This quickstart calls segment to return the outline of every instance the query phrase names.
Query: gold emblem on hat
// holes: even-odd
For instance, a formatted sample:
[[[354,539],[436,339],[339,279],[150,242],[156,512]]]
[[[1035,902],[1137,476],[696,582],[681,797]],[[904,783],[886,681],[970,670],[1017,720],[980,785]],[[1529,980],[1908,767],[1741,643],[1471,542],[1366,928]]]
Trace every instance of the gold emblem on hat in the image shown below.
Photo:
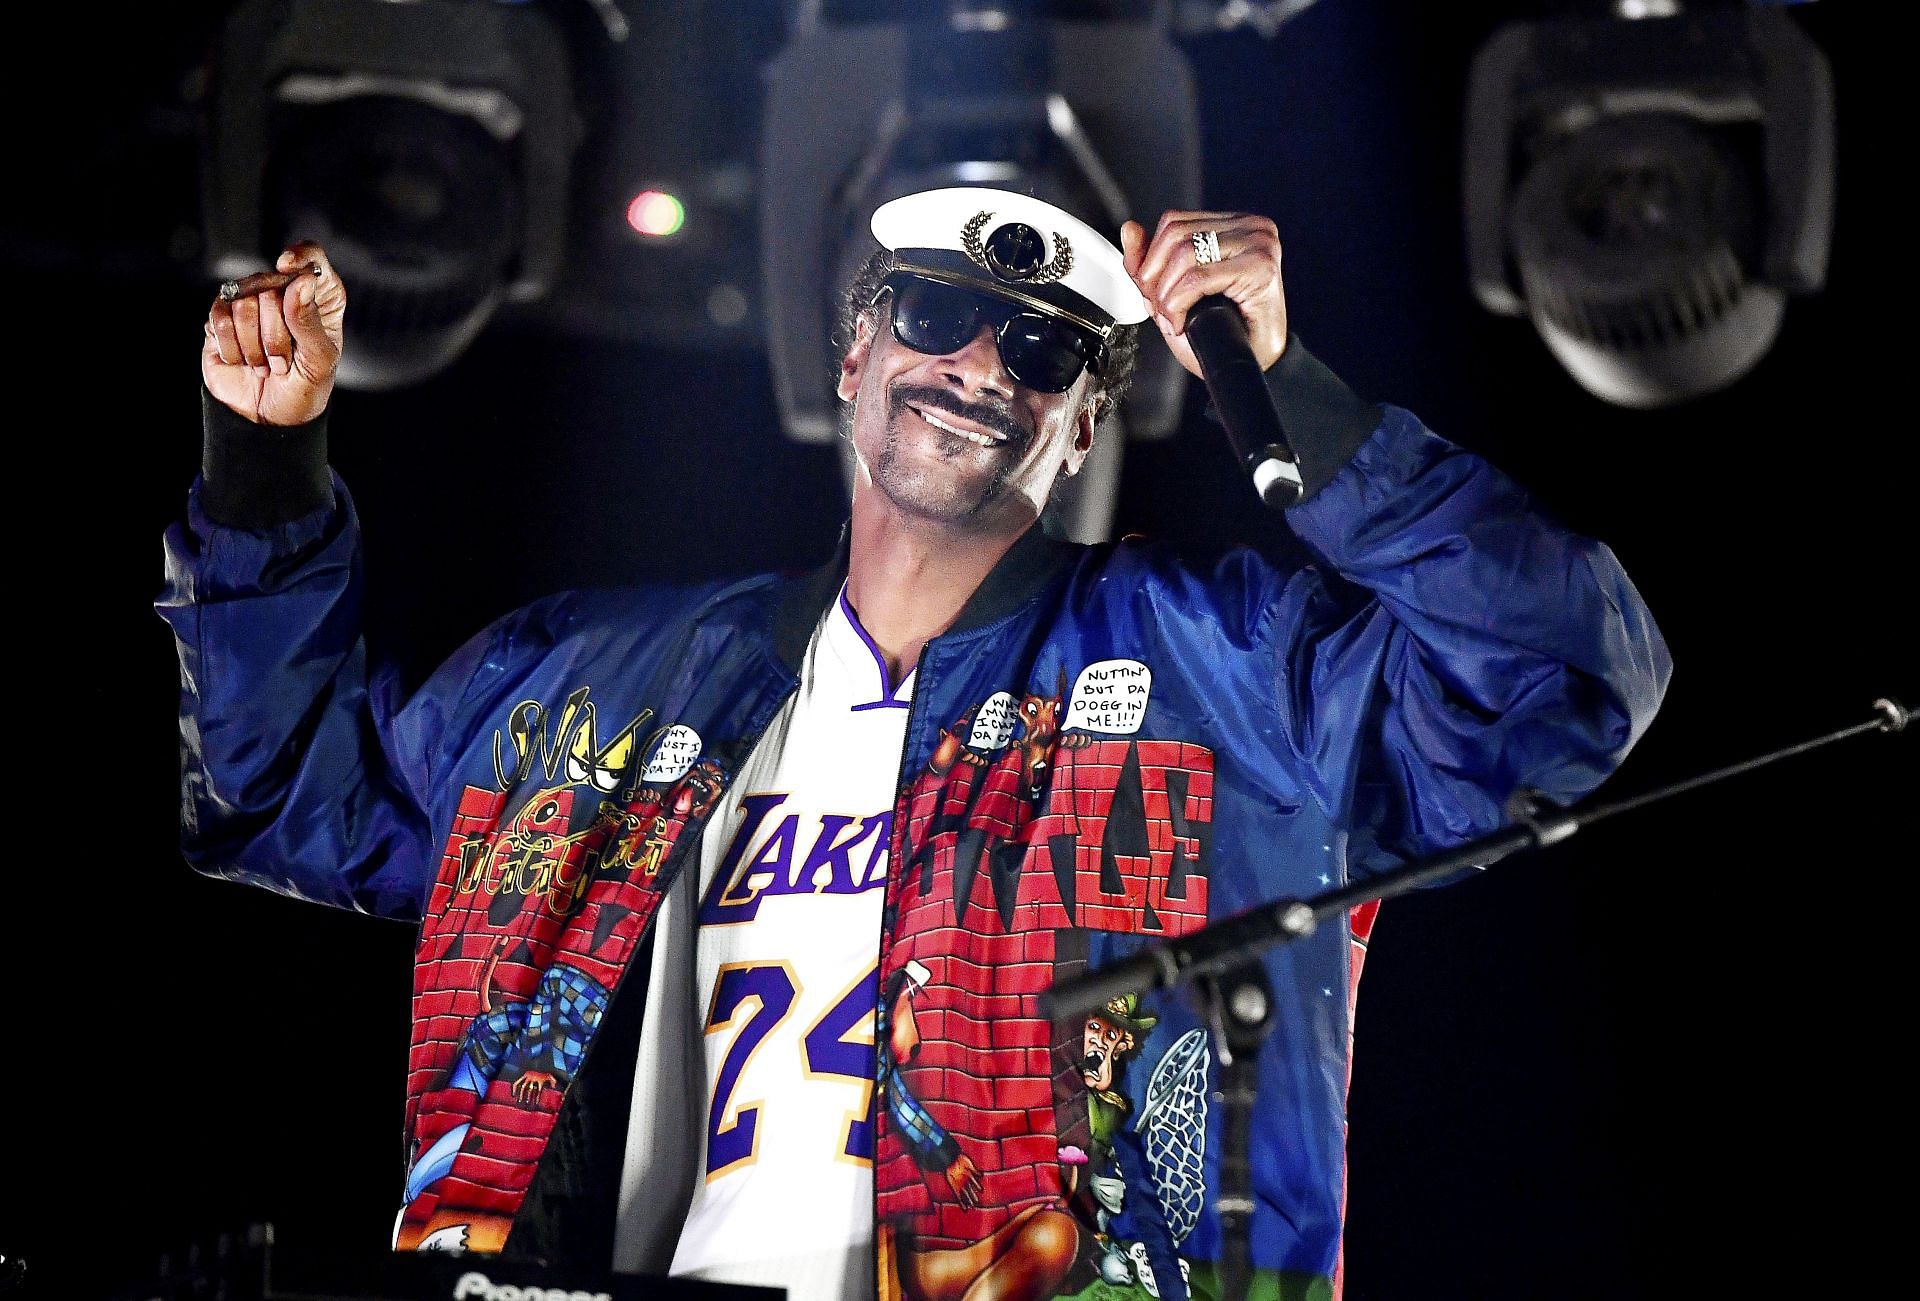
[[[1050,261],[1033,268],[1013,267],[990,257],[980,234],[995,214],[984,209],[966,222],[961,233],[962,246],[970,260],[993,275],[997,281],[1030,284],[1041,284],[1059,281],[1072,270],[1074,259],[1069,240],[1065,235],[1057,232],[1052,236],[1052,256]],[[1024,223],[1010,223],[1031,230]]]

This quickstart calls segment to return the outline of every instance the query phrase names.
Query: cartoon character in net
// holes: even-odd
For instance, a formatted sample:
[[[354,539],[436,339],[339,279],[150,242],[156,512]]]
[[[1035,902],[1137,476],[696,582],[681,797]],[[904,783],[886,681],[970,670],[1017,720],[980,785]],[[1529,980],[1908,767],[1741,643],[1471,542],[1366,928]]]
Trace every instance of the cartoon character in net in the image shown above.
[[[1159,1061],[1148,1083],[1135,1125],[1174,1248],[1179,1248],[1197,1223],[1206,1195],[1204,1164],[1208,1092],[1207,1087],[1208,1045],[1206,1031],[1196,1028],[1185,1033]],[[1132,1243],[1127,1251],[1137,1278],[1151,1296],[1160,1296],[1143,1243]],[[1179,1262],[1183,1275],[1187,1268],[1184,1258]]]
[[[1196,1028],[1183,1035],[1158,1063],[1150,1079],[1136,1124],[1174,1245],[1180,1245],[1196,1225],[1205,1197],[1204,1157],[1207,1110],[1207,1032]]]
[[[1204,1165],[1207,1107],[1207,1032],[1196,1028],[1182,1035],[1155,1065],[1134,1123],[1159,1206],[1176,1250],[1196,1225],[1206,1196]],[[1136,1280],[1152,1298],[1161,1295],[1143,1242],[1110,1242],[1099,1268],[1103,1278],[1115,1286]],[[1096,1181],[1096,1194],[1102,1202],[1103,1225],[1123,1209],[1124,1187],[1118,1153],[1109,1154],[1115,1177]],[[1180,1268],[1185,1275],[1188,1263],[1182,1258]]]

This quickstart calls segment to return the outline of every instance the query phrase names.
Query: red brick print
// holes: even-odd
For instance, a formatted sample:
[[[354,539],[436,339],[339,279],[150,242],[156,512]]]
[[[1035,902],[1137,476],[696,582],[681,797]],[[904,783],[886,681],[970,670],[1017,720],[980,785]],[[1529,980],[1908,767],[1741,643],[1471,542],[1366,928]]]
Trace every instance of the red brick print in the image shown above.
[[[464,829],[459,825],[463,822],[478,822],[490,826],[496,824],[507,800],[505,792],[495,792],[467,785],[463,790],[456,815],[455,823],[456,829]]]
[[[980,987],[992,977],[994,962],[986,960],[974,961],[960,954],[948,954],[928,962],[936,983],[960,985],[966,987]],[[1006,949],[1006,960],[1018,961],[1019,954],[1003,944],[994,947]],[[985,954],[974,952],[973,957],[986,958]]]
[[[942,900],[937,903],[930,902],[922,905],[910,907],[901,914],[899,925],[899,934],[902,939],[937,931],[950,930],[954,928],[953,910],[950,901]]]
[[[1069,1065],[1055,1059],[1052,1026],[1035,1015],[1037,996],[1053,983],[1057,932],[1079,926],[1142,933],[1150,904],[1163,930],[1179,934],[1204,922],[1206,894],[1200,839],[1210,813],[1211,755],[1203,749],[1167,742],[1104,740],[1056,752],[1050,790],[1039,809],[1025,802],[1015,745],[984,769],[922,774],[907,798],[901,845],[910,865],[888,889],[900,913],[895,939],[884,959],[889,972],[916,955],[934,974],[914,1002],[924,1047],[905,1077],[928,1110],[980,1167],[991,1205],[970,1212],[954,1203],[942,1177],[919,1170],[890,1124],[882,1124],[876,1181],[882,1217],[906,1221],[926,1248],[972,1244],[1002,1225],[1020,1206],[1062,1191],[1054,1131],[1054,1073],[1079,1087]],[[1128,817],[1145,816],[1144,826],[1116,829],[1139,851],[1116,855],[1120,889],[1110,896],[1100,891],[1103,848],[1117,784],[1132,766],[1141,777]],[[963,916],[954,910],[955,848],[961,823],[989,834],[973,870]],[[1008,842],[1022,847],[1010,922],[1002,922],[989,855]],[[1054,837],[1071,839],[1077,912],[1066,907],[1054,872]],[[1184,895],[1168,899],[1165,887],[1178,851],[1188,861]],[[1181,769],[1186,798],[1176,820],[1168,774]]]
[[[883,1142],[878,1167],[892,1175],[917,1169],[917,1165],[903,1148],[890,1154],[883,1149],[890,1144]]]
[[[968,1016],[956,1010],[947,1010],[942,1016],[932,1033],[961,1049],[978,1050],[990,1047],[991,1043],[990,1021],[984,1018]]]
[[[1134,918],[1132,913],[1125,908],[1083,904],[1079,910],[1079,916],[1083,926],[1090,929],[1117,931],[1128,930]]]
[[[1035,1197],[1039,1191],[1038,1181],[1031,1166],[1016,1166],[1008,1169],[985,1172],[982,1178],[982,1203],[1003,1207]]]
[[[930,1093],[921,1095],[923,1100],[930,1103],[935,1097],[952,1104],[971,1109],[991,1107],[995,1101],[991,1082],[954,1069],[944,1069],[937,1073],[937,1087]],[[909,1085],[919,1091],[918,1081],[927,1079],[931,1072],[921,1071],[909,1080]]]
[[[475,1172],[473,1179],[450,1174],[440,1188],[440,1204],[443,1208],[456,1207],[461,1209],[510,1216],[518,1207],[518,1190],[507,1187],[513,1179],[513,1167],[503,1163],[468,1157]]]
[[[1045,1078],[1023,1077],[1011,1077],[993,1080],[991,1104],[1004,1108],[1052,1108],[1051,1081]]]
[[[1051,1133],[1040,1133],[1027,1136],[1013,1137],[1001,1140],[1002,1157],[1011,1164],[1042,1165],[1056,1163],[1058,1158],[1057,1141]]]
[[[953,779],[946,784],[936,807],[940,814],[951,817],[964,813],[967,795],[975,778],[975,770],[970,764],[956,769]]]
[[[1046,1021],[1036,1018],[993,1021],[990,1027],[991,1042],[994,1049],[1048,1047],[1051,1041],[1051,1027]]]
[[[1136,743],[1139,762],[1143,768],[1149,765],[1161,768],[1183,768],[1182,743],[1174,741],[1140,740]]]
[[[956,1068],[978,1077],[987,1078],[1004,1073],[1006,1069],[1005,1055],[990,1048],[969,1048],[962,1050],[961,1058]]]
[[[469,1092],[455,1090],[424,1095],[435,1104],[436,1114],[421,1123],[418,1134],[423,1143],[430,1143],[457,1125],[469,1121],[478,1106],[478,1099]]]
[[[488,1135],[486,1151],[489,1156],[501,1162],[515,1166],[537,1162],[541,1152],[544,1137],[531,1137],[520,1135],[494,1133]]]
[[[944,1039],[926,1038],[924,1032],[917,1054],[911,1062],[904,1064],[909,1072],[910,1081],[913,1072],[917,1070],[935,1070],[945,1067],[965,1069],[974,1061],[974,1054],[971,1050]],[[921,1020],[916,1012],[916,1022]]]
[[[982,934],[992,935],[1005,934],[1007,929],[1001,924],[989,874],[983,869],[975,875],[968,897],[971,906],[965,917],[965,927]]]
[[[1049,871],[1044,870],[1044,857],[1046,851],[1044,846],[1034,846],[1029,848],[1022,864],[1022,873],[1017,887],[1016,900],[1020,904],[1042,905],[1059,903],[1057,886]]]
[[[1015,995],[981,995],[971,1001],[970,1010],[989,1020],[1016,1019],[1033,1016],[1036,1009],[1034,1000]]]
[[[562,961],[611,989],[660,898],[654,880],[607,879],[587,885],[584,897],[576,893],[597,866],[614,822],[595,822],[601,803],[597,794],[555,791],[549,816],[534,818],[530,787],[513,796],[467,787],[444,849],[431,912],[419,939],[409,1083],[418,1091],[445,1081],[470,1025],[488,997],[511,1003],[532,999],[549,967]],[[494,1085],[494,1097],[474,1115],[475,1098],[457,1089],[410,1097],[409,1124],[418,1141],[427,1141],[471,1113],[482,1154],[463,1152],[434,1199],[442,1210],[488,1209],[510,1215],[517,1208],[552,1126],[562,1096],[557,1089],[545,1089],[531,1109],[514,1102],[505,1084]],[[510,883],[531,889],[505,928],[494,927],[488,915],[498,889]],[[574,836],[556,859],[525,838],[530,832]],[[609,905],[623,910],[596,948],[594,936]],[[497,860],[474,859],[469,845],[505,846]],[[684,818],[673,817],[663,829],[670,848],[684,828]],[[480,989],[495,955],[489,991]],[[581,826],[572,826],[577,793]],[[468,863],[487,870],[462,875]],[[523,803],[509,815],[514,797]]]
[[[918,1167],[908,1158],[904,1157],[879,1169],[876,1180],[889,1190],[880,1195],[877,1205],[878,1214],[883,1219],[919,1218],[931,1212],[934,1202]]]
[[[923,1045],[930,1041],[946,1040],[954,1037],[956,1033],[954,1014],[946,1009],[916,1009],[915,1024]]]
[[[959,1133],[965,1133],[984,1138],[1030,1133],[1028,1111],[997,1107],[983,1103],[950,1116],[945,1113],[935,1113],[945,1125],[949,1119],[953,1122],[948,1127]],[[959,1072],[951,1072],[951,1076],[958,1077]]]
[[[1041,963],[1018,963],[1006,965],[997,971],[994,982],[996,988],[1010,994],[1035,995],[1048,989],[1052,983],[1052,973],[1049,965]]]
[[[437,967],[435,985],[444,989],[471,990],[478,996],[480,982],[492,945],[492,937],[470,936],[474,943],[454,945],[448,956],[441,960]]]
[[[1024,921],[1035,929],[1047,932],[1074,927],[1075,921],[1058,898],[1057,884],[1052,880],[1050,863],[1043,867],[1030,858],[1026,872],[1044,871],[1048,874],[1038,893],[1042,896],[1033,903],[1021,905],[1022,911],[1016,918],[1016,925]]]
[[[513,1135],[544,1134],[558,1108],[558,1092],[552,1089],[543,1089],[536,1097],[540,1100],[533,1107],[524,1106],[514,1100],[511,1083],[497,1081],[490,1084],[485,1112],[477,1119],[491,1132]]]
[[[923,782],[915,784],[908,801],[909,814],[912,819],[917,820],[926,818],[938,804],[944,788],[937,784],[931,784]]]

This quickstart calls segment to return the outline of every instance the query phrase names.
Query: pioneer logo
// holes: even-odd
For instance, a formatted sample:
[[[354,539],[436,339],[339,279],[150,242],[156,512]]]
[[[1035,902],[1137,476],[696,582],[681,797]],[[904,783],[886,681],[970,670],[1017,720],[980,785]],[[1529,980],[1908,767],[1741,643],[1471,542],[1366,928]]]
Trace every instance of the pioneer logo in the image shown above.
[[[461,1276],[454,1287],[453,1301],[612,1301],[607,1293],[502,1284],[495,1284],[486,1274],[470,1271]]]

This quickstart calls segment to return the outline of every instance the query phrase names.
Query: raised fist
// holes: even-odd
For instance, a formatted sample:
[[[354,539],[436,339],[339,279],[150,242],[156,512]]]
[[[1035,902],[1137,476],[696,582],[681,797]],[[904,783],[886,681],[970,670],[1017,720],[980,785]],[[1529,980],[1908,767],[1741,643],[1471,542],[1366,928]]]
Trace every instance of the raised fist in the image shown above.
[[[300,242],[280,254],[275,268],[288,273],[310,263],[321,267],[321,275],[299,275],[285,288],[213,303],[206,324],[201,360],[203,381],[215,398],[253,423],[288,426],[309,422],[326,409],[342,349],[346,294],[320,245]]]

